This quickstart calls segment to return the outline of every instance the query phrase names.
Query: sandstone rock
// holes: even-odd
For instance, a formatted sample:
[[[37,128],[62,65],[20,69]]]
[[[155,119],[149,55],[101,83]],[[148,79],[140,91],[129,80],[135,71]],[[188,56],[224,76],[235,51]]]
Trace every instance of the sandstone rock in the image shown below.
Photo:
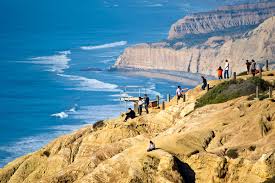
[[[260,63],[265,64],[266,59],[271,60],[275,58],[275,18],[273,17],[265,21],[256,28],[239,38],[217,37],[211,38],[209,40],[202,44],[191,47],[187,47],[177,50],[165,47],[152,47],[148,44],[141,46],[135,46],[125,49],[124,53],[118,58],[114,67],[121,68],[155,69],[162,70],[181,71],[195,73],[200,73],[210,75],[216,75],[216,71],[219,66],[224,66],[225,59],[228,59],[231,67],[230,72],[236,72],[238,73],[246,70],[245,61],[247,59],[253,59]],[[270,61],[270,68],[275,67],[274,63]]]
[[[263,2],[251,4],[246,4],[230,6],[225,6],[220,8],[215,11],[208,12],[204,13],[199,13],[187,16],[182,19],[178,20],[176,23],[171,26],[169,33],[169,39],[181,38],[182,37],[191,34],[198,34],[214,32],[221,31],[230,28],[236,27],[241,28],[241,26],[256,25],[263,22],[266,19],[274,15],[275,15],[275,1],[270,1],[268,2]]]

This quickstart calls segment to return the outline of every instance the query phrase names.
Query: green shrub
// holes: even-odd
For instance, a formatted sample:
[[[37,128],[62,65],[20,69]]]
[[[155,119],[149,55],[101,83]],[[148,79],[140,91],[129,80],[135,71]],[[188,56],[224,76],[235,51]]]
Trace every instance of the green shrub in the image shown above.
[[[247,96],[255,93],[256,87],[257,86],[259,86],[259,90],[260,92],[267,91],[269,87],[269,83],[262,79],[258,77],[253,77],[246,80],[240,79],[236,80],[236,81],[232,80],[226,81],[216,86],[205,94],[201,98],[197,100],[196,107],[201,107],[210,104],[214,104],[221,103],[243,96]]]

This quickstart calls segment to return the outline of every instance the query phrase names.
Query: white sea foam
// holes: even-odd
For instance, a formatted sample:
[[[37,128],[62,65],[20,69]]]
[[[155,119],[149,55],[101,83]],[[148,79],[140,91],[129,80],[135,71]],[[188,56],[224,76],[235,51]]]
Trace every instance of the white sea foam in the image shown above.
[[[62,51],[57,53],[57,54],[49,56],[43,56],[31,58],[31,61],[24,62],[26,63],[30,63],[34,64],[45,65],[49,67],[48,71],[62,73],[64,70],[69,68],[68,62],[69,63],[70,59],[71,60],[68,55],[72,54],[71,53],[69,50],[67,51]]]
[[[68,125],[70,124],[63,125],[59,125],[51,127],[45,129],[47,132],[39,134],[40,135],[31,136],[19,139],[15,143],[11,143],[0,147],[0,151],[8,154],[9,155],[5,158],[0,159],[0,167],[4,166],[7,163],[13,160],[18,157],[37,150],[48,143],[53,139],[60,136],[81,128],[85,126],[89,123],[93,123],[97,121],[116,117],[123,111],[125,110],[125,107],[120,105],[113,105],[91,106],[81,106],[75,105],[73,111],[69,112],[70,109],[65,112],[69,114],[69,119],[75,119],[81,122],[81,124],[75,125]]]
[[[163,5],[164,4],[156,3],[158,4],[152,4],[146,6],[148,7],[162,7]]]
[[[106,44],[98,45],[85,46],[79,47],[83,50],[90,50],[103,49],[116,47],[121,46],[127,45],[127,41],[118,41],[120,42],[115,42]]]
[[[68,117],[69,115],[65,112],[61,112],[53,114],[50,116],[59,118],[63,119]]]
[[[120,91],[118,88],[118,86],[114,84],[106,83],[99,81],[95,79],[90,79],[85,77],[72,75],[58,74],[60,76],[68,79],[72,81],[79,81],[76,83],[77,87],[73,88],[69,88],[72,90],[89,91]]]

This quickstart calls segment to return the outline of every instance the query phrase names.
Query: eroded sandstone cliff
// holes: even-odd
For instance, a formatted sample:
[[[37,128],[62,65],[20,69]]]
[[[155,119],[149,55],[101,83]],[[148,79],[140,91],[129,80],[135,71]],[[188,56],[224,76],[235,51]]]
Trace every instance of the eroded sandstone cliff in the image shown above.
[[[269,1],[265,2],[261,2],[253,4],[246,4],[230,6],[225,6],[218,9],[214,11],[202,13],[197,13],[192,15],[186,16],[175,23],[171,27],[168,38],[170,39],[181,38],[184,36],[191,34],[199,34],[206,33],[215,32],[230,28],[236,27],[240,28],[241,26],[256,25],[263,22],[263,21],[272,16],[275,15],[275,1]]]
[[[225,59],[229,60],[231,67],[231,72],[240,72],[246,70],[245,63],[245,59],[254,59],[259,63],[265,63],[266,58],[271,61],[275,59],[275,17],[271,17],[265,21],[256,28],[246,33],[239,37],[224,36],[210,37],[202,43],[190,47],[181,42],[170,44],[169,42],[165,42],[148,44],[141,44],[125,49],[124,53],[119,57],[114,67],[121,68],[157,69],[166,70],[183,71],[195,73],[200,73],[212,75],[216,75],[216,71],[219,66],[223,66]],[[272,61],[270,64],[274,64]]]
[[[62,136],[38,151],[20,158],[10,163],[0,170],[0,183],[7,183],[88,183],[140,183],[144,182],[159,183],[178,183],[182,182],[213,183],[238,183],[242,182],[257,183],[266,182],[274,180],[275,172],[275,104],[273,100],[267,99],[262,101],[256,100],[248,100],[248,96],[235,99],[221,104],[209,105],[198,109],[194,108],[196,100],[205,93],[198,87],[187,92],[187,102],[182,101],[177,105],[175,99],[167,104],[166,110],[151,110],[151,114],[141,116],[124,123],[122,117],[88,126],[69,135]],[[275,81],[274,72],[263,72],[263,79],[271,82]],[[150,152],[145,152],[150,139],[156,143],[157,150]],[[217,85],[220,81],[211,81],[210,86]]]

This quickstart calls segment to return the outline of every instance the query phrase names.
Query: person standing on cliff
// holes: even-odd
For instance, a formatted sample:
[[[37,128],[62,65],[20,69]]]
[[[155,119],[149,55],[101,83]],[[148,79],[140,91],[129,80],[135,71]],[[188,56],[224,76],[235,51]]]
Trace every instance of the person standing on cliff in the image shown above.
[[[201,86],[202,90],[206,90],[205,89],[207,86],[207,81],[205,77],[203,76],[201,76],[203,83],[202,88]]]
[[[250,68],[251,73],[253,77],[255,76],[256,72],[256,64],[255,60],[252,60],[252,62]]]
[[[222,76],[223,70],[220,65],[217,71],[218,73],[218,78],[219,80],[224,78]]]
[[[178,86],[177,91],[176,89],[177,103],[178,105],[178,102],[182,96],[182,91],[181,86]]]
[[[224,79],[229,79],[229,63],[227,59],[225,62],[224,75]]]
[[[141,117],[142,114],[142,107],[144,103],[141,97],[139,97],[138,104],[138,112]]]
[[[148,111],[150,100],[147,94],[144,94],[144,99],[145,109],[147,114],[149,113],[149,109]]]
[[[250,73],[251,61],[250,63],[247,59],[246,61],[247,73],[248,74]]]

